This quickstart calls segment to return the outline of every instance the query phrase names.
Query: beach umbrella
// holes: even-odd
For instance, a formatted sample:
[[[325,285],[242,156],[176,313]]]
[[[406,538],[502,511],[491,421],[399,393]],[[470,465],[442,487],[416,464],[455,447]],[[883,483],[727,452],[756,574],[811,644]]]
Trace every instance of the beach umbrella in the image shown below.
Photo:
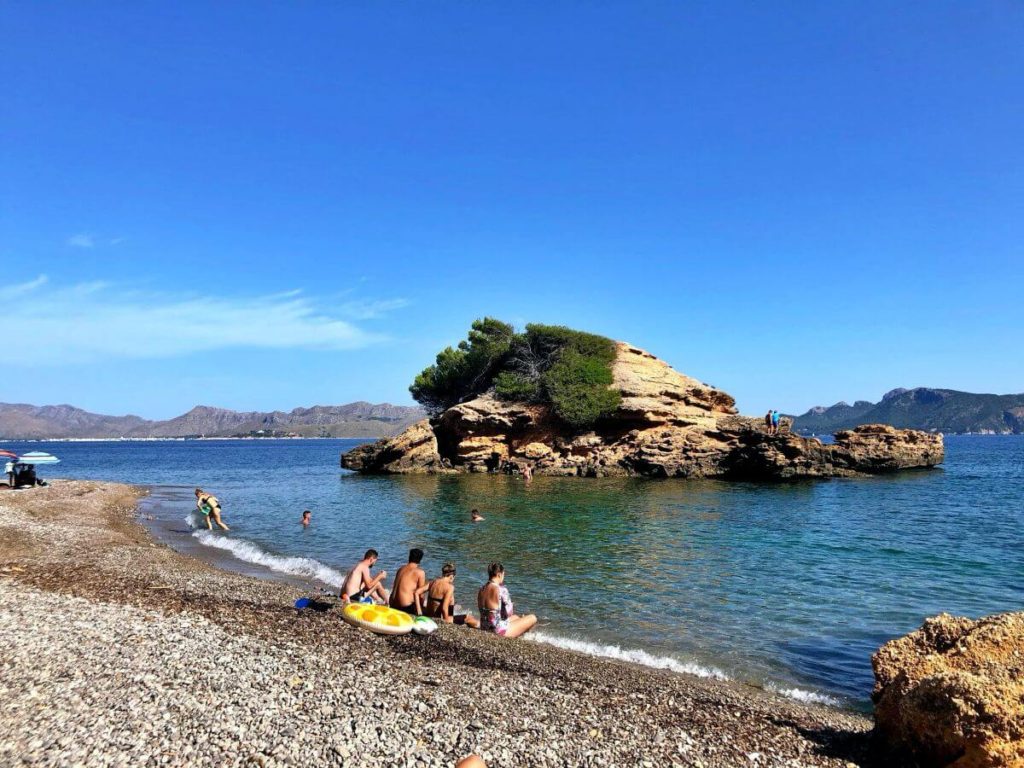
[[[19,462],[23,464],[42,465],[60,463],[60,459],[50,454],[43,452],[35,451],[23,454],[19,458]]]
[[[19,457],[15,453],[4,449],[0,449],[0,458],[5,458],[16,459]]]

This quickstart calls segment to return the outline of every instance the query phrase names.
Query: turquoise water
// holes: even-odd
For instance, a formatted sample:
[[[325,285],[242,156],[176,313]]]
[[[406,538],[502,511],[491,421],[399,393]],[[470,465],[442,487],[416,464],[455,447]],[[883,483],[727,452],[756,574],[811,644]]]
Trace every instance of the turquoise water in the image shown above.
[[[537,478],[530,484],[505,476],[413,477],[361,477],[338,469],[338,454],[359,440],[6,444],[2,447],[52,451],[65,461],[41,475],[104,479],[161,486],[157,511],[173,544],[223,548],[218,553],[332,583],[371,545],[382,553],[382,565],[392,574],[413,545],[424,548],[429,575],[449,558],[459,564],[458,595],[469,606],[491,560],[503,561],[517,609],[539,614],[541,640],[676,669],[715,674],[859,708],[867,704],[871,686],[870,655],[882,642],[917,627],[923,618],[943,610],[971,616],[1022,608],[1024,591],[1024,436],[947,437],[947,461],[942,469],[875,478],[768,485],[707,481]],[[194,534],[184,522],[192,507],[189,491],[197,484],[211,490],[221,498],[230,535]],[[313,526],[304,530],[297,522],[304,507],[313,510]],[[480,508],[486,522],[470,524],[468,511]]]

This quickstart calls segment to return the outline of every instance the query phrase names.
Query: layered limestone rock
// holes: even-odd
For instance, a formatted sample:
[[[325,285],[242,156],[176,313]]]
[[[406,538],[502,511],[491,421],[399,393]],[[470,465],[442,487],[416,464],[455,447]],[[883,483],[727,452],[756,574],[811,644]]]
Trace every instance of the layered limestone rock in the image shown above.
[[[892,751],[923,767],[953,766],[959,768],[1021,768],[1024,764],[1024,611],[987,617],[976,621],[945,614],[926,620],[922,628],[883,646],[872,659],[876,681],[874,692],[876,731]]]
[[[715,477],[774,480],[852,475],[934,465],[943,461],[942,436],[872,425],[837,434],[834,446],[791,434],[768,436],[761,420],[737,415],[734,399],[725,392],[679,373],[649,353],[620,341],[612,371],[614,387],[621,392],[621,405],[611,416],[586,433],[572,432],[543,405],[501,401],[489,393],[448,409],[430,422],[420,422],[395,438],[360,447],[342,456],[342,466],[359,471],[384,473],[513,471],[527,464],[538,474],[585,476],[638,475],[661,477]]]
[[[410,426],[396,437],[379,441],[371,446],[364,446],[343,455],[342,466],[353,470],[374,473],[394,474],[411,473],[427,473],[451,471],[439,455],[436,437],[429,421],[425,419]],[[375,451],[370,452],[360,449],[375,446]]]

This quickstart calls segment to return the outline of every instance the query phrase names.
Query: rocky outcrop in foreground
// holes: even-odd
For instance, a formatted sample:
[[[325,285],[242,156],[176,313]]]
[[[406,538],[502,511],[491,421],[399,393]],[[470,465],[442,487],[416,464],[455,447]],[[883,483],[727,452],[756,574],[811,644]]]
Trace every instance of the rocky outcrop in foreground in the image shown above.
[[[727,393],[679,373],[651,354],[620,341],[613,369],[613,384],[623,395],[618,410],[591,431],[576,434],[564,426],[545,405],[501,401],[489,393],[448,409],[431,421],[421,420],[396,437],[353,449],[341,457],[342,467],[368,473],[416,473],[513,471],[528,464],[538,474],[569,476],[636,475],[658,477],[711,477],[770,480],[859,475],[940,464],[944,455],[942,436],[872,424],[836,434],[834,445],[792,434],[767,435],[762,420],[737,415],[734,399]]]
[[[876,731],[888,747],[923,767],[954,766],[958,768],[1019,768],[1024,765],[1024,611],[986,617],[977,621],[945,614],[926,620],[921,629],[884,645],[872,659],[876,682],[874,691]]]

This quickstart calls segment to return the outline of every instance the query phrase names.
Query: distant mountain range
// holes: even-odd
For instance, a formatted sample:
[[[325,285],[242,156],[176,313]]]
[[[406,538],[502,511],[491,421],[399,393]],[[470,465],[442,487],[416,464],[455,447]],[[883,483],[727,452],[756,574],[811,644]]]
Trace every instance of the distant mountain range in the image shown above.
[[[977,394],[952,390],[919,387],[912,389],[895,389],[885,394],[880,402],[857,401],[852,405],[842,402],[829,407],[816,407],[794,418],[793,430],[806,433],[825,434],[867,423],[883,423],[898,427],[950,433],[1024,433],[1024,394],[1012,395]]]
[[[240,412],[200,405],[186,413],[169,420],[152,421],[136,416],[111,416],[91,413],[68,405],[44,406],[0,403],[0,439],[118,438],[169,437],[291,436],[316,437],[384,437],[394,435],[426,415],[420,408],[363,402],[344,405],[297,408],[289,412]]]

